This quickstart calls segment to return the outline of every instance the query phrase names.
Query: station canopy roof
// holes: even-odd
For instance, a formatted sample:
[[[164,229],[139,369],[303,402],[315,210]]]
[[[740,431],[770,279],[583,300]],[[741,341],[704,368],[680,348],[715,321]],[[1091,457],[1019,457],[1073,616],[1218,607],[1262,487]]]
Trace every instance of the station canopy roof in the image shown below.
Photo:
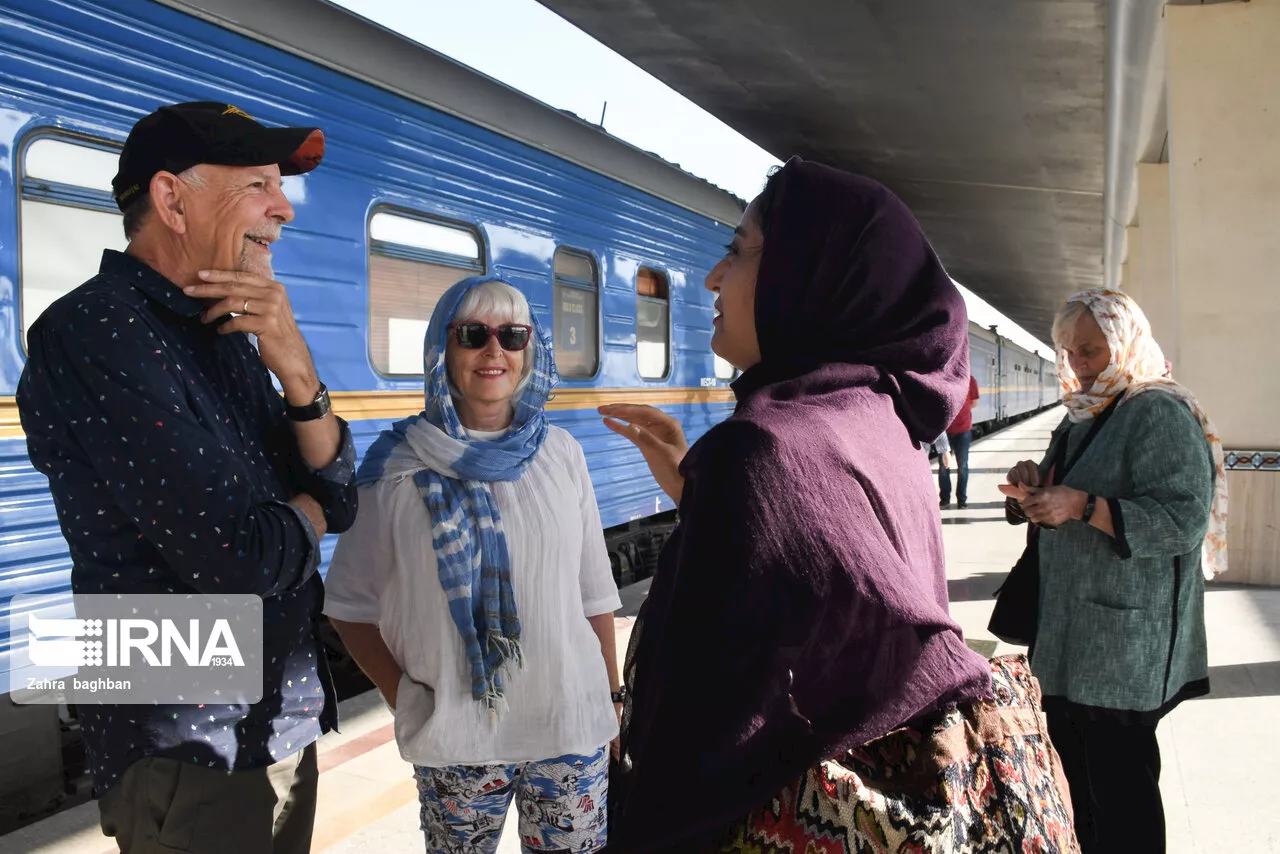
[[[540,0],[546,6],[641,67],[781,159],[796,154],[873,177],[894,190],[916,214],[951,275],[1042,340],[1048,340],[1052,316],[1061,300],[1076,290],[1103,284],[1106,4],[1098,0],[802,0],[792,3],[770,0]]]

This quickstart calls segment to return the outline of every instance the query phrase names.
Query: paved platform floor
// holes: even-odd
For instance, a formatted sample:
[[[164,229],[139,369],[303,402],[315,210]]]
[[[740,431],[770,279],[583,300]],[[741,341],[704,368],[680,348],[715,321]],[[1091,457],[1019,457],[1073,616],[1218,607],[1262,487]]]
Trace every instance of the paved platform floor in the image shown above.
[[[1164,763],[1162,782],[1168,820],[1170,854],[1220,854],[1226,852],[1280,852],[1280,590],[1211,585],[1206,601],[1213,694],[1182,705],[1163,722],[1159,731]],[[343,732],[329,734],[320,743],[320,797],[313,851],[340,854],[422,852],[424,843],[417,829],[417,795],[408,768],[396,751],[387,710],[375,695],[363,695],[342,704]],[[966,510],[943,510],[952,611],[973,644],[989,654],[1013,651],[984,632],[994,590],[1020,551],[1024,531],[1005,525],[997,484],[1016,460],[1040,457],[1061,410],[1041,415],[975,443],[971,455],[970,503]],[[104,854],[116,850],[97,828],[96,806],[87,804],[0,838],[0,852],[12,854]],[[503,854],[520,852],[513,814],[498,849]],[[644,594],[644,584],[625,589],[623,614],[633,614]],[[618,620],[619,651],[624,650],[631,622],[625,615]]]

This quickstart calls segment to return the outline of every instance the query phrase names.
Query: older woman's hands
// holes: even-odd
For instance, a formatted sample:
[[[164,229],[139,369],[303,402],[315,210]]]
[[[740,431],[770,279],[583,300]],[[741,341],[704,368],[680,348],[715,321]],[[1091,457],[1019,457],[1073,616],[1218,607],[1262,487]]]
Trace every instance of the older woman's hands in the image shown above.
[[[1035,461],[1025,460],[1018,463],[1007,473],[1007,484],[1001,484],[998,488],[1004,495],[1014,498],[1020,502],[1033,493],[1041,484],[1039,469]]]
[[[689,448],[681,426],[675,418],[651,406],[626,404],[600,406],[597,411],[605,417],[603,422],[612,431],[628,439],[638,447],[661,489],[678,505],[683,491],[684,479],[679,472],[679,466]]]
[[[1082,491],[1066,486],[1055,486],[1044,489],[1032,488],[1027,489],[1027,497],[1021,500],[1021,508],[1028,519],[1035,524],[1048,528],[1056,528],[1068,521],[1079,519],[1083,516],[1088,496]]]

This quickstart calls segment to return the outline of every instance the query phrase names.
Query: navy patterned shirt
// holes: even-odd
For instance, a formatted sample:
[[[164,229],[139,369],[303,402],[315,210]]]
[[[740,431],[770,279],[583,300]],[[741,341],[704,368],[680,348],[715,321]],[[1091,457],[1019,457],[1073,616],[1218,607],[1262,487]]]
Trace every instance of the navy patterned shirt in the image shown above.
[[[72,586],[75,593],[254,593],[263,596],[264,690],[261,702],[251,705],[89,705],[78,708],[97,796],[102,796],[138,758],[155,754],[211,767],[246,769],[267,766],[308,745],[336,724],[336,700],[316,628],[323,602],[318,537],[308,519],[288,501],[303,492],[320,502],[330,532],[344,532],[355,518],[354,449],[346,423],[342,423],[339,456],[323,470],[311,469],[300,454],[283,401],[246,334],[222,335],[199,319],[203,306],[149,266],[128,255],[107,250],[98,275],[52,305],[29,330],[28,359],[16,396],[32,463],[46,474],[73,563]]]

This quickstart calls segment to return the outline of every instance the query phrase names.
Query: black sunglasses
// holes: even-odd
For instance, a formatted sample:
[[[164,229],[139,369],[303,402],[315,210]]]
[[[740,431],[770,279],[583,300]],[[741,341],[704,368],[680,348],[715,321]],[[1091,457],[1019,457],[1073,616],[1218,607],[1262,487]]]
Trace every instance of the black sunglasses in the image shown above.
[[[483,349],[491,336],[496,336],[500,347],[507,351],[522,351],[529,345],[533,327],[523,324],[507,323],[494,328],[478,322],[452,323],[448,328],[453,331],[457,344],[464,349]]]

